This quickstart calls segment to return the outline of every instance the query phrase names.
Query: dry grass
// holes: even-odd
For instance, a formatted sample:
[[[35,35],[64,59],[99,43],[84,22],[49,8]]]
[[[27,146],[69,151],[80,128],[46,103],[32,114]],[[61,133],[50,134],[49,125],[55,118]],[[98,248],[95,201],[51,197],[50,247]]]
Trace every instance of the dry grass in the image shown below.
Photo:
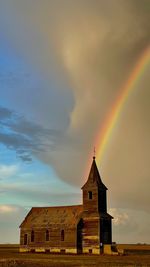
[[[126,266],[130,267],[133,266],[142,267],[140,266],[146,267],[150,266],[150,255],[138,255],[138,253],[134,255],[118,256],[104,256],[82,255],[63,255],[41,254],[33,253],[35,254],[27,253],[18,253],[18,246],[7,245],[7,246],[0,245],[0,267],[100,267],[112,267],[121,267]],[[121,244],[122,248],[130,249],[133,248],[139,250],[139,246],[134,247],[130,245],[126,246]],[[150,251],[150,246],[145,248],[145,246],[141,248],[145,251],[146,249]]]
[[[126,249],[129,250],[127,249],[134,250],[146,250],[150,251],[150,245],[148,244],[118,244],[117,247],[122,249]]]

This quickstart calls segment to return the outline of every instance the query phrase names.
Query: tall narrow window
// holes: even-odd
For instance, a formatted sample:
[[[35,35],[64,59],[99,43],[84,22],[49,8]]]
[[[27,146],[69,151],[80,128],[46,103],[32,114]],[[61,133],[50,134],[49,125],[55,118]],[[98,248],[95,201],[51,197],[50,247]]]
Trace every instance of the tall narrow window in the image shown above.
[[[49,232],[50,231],[46,230],[46,241],[49,241]]]
[[[27,234],[24,234],[24,245],[27,245],[28,238]]]
[[[92,191],[88,191],[88,198],[91,199],[92,199]]]
[[[64,230],[61,230],[61,241],[64,241]]]
[[[35,235],[33,229],[31,232],[31,242],[34,242]]]

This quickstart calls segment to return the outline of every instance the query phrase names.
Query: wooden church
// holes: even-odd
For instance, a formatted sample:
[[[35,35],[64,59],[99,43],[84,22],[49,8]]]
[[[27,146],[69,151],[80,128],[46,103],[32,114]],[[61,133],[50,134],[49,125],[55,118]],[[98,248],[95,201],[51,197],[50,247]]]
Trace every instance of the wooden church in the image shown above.
[[[82,186],[83,196],[83,205],[50,207],[33,207],[25,218],[20,227],[20,252],[41,252],[64,253],[84,253],[101,254],[103,248],[109,246],[111,247],[112,239],[112,216],[107,213],[107,188],[102,181],[95,161],[95,157],[93,157],[93,161],[87,182]]]

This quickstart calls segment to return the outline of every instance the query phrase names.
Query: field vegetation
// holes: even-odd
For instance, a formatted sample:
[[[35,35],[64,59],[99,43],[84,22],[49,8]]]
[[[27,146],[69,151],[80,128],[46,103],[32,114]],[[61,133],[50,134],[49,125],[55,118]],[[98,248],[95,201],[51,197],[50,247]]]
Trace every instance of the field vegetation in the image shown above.
[[[103,255],[99,256],[87,255],[64,255],[39,253],[19,253],[19,249],[18,245],[0,245],[0,267],[105,267],[118,267],[122,266],[131,267],[131,266],[138,267],[150,267],[150,246],[146,245],[119,245],[119,247],[127,251],[126,255],[122,256],[109,256]]]

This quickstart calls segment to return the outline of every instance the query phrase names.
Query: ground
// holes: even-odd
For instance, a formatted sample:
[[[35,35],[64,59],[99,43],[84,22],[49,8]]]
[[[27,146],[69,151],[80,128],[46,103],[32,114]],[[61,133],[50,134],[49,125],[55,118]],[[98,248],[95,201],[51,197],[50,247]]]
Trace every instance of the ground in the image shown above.
[[[124,266],[129,267],[133,266],[142,267],[140,266],[146,267],[150,267],[150,246],[140,246],[142,245],[134,246],[125,246],[120,246],[129,250],[132,249],[134,253],[131,253],[131,255],[119,256],[104,256],[82,255],[61,255],[41,254],[33,253],[35,254],[27,253],[29,254],[18,253],[18,246],[12,245],[0,245],[0,267],[100,267],[112,267],[110,266],[117,267]],[[143,249],[143,253],[141,252]]]

